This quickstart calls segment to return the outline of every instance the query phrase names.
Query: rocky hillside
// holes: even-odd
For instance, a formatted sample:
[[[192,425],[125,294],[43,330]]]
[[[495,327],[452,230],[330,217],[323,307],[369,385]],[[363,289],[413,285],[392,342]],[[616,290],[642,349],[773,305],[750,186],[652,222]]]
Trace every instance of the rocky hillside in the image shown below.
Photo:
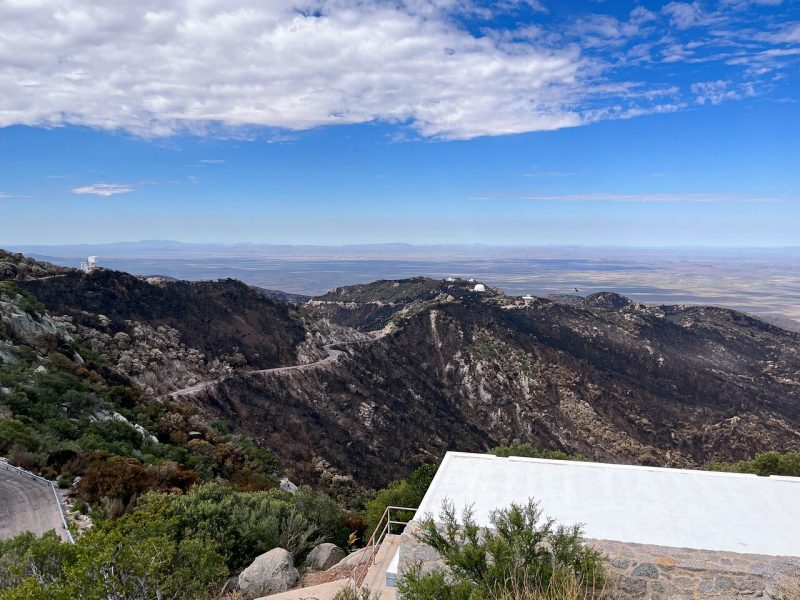
[[[147,280],[121,272],[99,269],[89,274],[73,270],[57,276],[44,278],[27,278],[17,283],[39,299],[51,313],[69,316],[78,324],[106,331],[113,336],[122,333],[130,337],[138,337],[134,327],[157,329],[164,328],[181,344],[197,350],[210,357],[256,368],[265,368],[295,363],[296,346],[305,339],[305,329],[299,316],[286,304],[268,298],[253,288],[234,280],[227,280],[193,283],[155,278]]]
[[[34,260],[17,253],[11,253],[4,250],[0,249],[0,280],[22,280],[37,277],[46,277],[63,274],[69,271],[68,269],[44,262]]]
[[[646,306],[614,294],[597,294],[570,302],[506,297],[496,291],[472,292],[472,283],[413,279],[340,289],[307,304],[305,311],[366,330],[384,328],[384,336],[373,343],[348,346],[348,356],[323,369],[259,377],[233,378],[196,401],[253,435],[259,436],[306,480],[343,474],[377,485],[404,474],[417,463],[438,459],[446,449],[484,450],[517,437],[540,448],[578,452],[599,460],[696,467],[708,461],[748,458],[758,451],[800,449],[800,336],[734,311],[708,307]]]
[[[35,338],[77,339],[84,354],[103,358],[105,377],[131,383],[147,399],[214,378],[219,384],[180,399],[184,410],[202,421],[223,423],[279,457],[294,479],[307,482],[348,483],[352,480],[375,486],[405,475],[418,464],[438,460],[447,449],[482,451],[518,439],[540,448],[583,454],[598,460],[681,466],[750,458],[759,451],[800,449],[800,336],[735,311],[707,307],[647,306],[611,293],[556,299],[506,297],[498,290],[475,291],[475,281],[416,278],[340,288],[316,299],[291,298],[292,306],[236,281],[191,283],[154,278],[144,279],[104,269],[88,275],[3,253],[3,272],[23,294],[6,291],[5,327],[15,335],[18,359],[27,330]],[[257,374],[253,370],[318,361],[313,367]],[[194,425],[187,423],[168,434],[180,442]],[[344,352],[335,360],[326,360],[326,346]],[[0,362],[12,355],[8,339]],[[61,351],[74,364],[79,359]]]
[[[457,297],[474,296],[475,281],[451,278],[445,281],[430,279],[423,276],[402,280],[381,280],[366,284],[341,287],[307,302],[304,307],[307,313],[319,318],[324,317],[334,322],[364,331],[370,331],[382,329],[414,312],[418,312],[441,302],[447,302]],[[503,296],[502,290],[488,288],[482,293],[482,297]]]

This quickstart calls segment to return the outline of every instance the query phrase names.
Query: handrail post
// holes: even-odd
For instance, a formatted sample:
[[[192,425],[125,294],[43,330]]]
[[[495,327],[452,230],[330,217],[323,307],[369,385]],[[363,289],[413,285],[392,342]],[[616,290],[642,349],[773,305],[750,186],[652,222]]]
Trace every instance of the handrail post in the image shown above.
[[[348,584],[351,589],[356,590],[360,589],[365,579],[370,567],[378,552],[379,547],[387,535],[392,535],[392,524],[405,525],[409,523],[392,519],[391,511],[416,513],[418,508],[387,506],[366,545],[362,550],[362,554],[351,575]]]

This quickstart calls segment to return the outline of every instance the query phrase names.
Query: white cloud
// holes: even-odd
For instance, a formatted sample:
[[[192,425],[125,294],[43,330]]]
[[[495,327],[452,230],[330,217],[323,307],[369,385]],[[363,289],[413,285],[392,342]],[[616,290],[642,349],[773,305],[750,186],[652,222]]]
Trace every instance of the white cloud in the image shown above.
[[[495,10],[503,12],[515,11],[522,7],[527,7],[535,12],[544,13],[548,13],[549,11],[547,7],[539,0],[497,0],[492,5]]]
[[[216,165],[225,163],[225,160],[221,159],[202,159],[198,162],[202,164],[212,165]]]
[[[781,5],[783,0],[720,0],[720,6],[723,8],[729,7],[738,10],[744,10],[753,5],[766,6],[777,6]]]
[[[630,12],[628,20],[621,20],[609,15],[593,14],[578,20],[573,27],[574,33],[580,38],[583,45],[597,47],[601,47],[605,45],[622,45],[646,32],[648,24],[657,19],[656,14],[639,5]]]
[[[691,91],[696,95],[695,102],[701,105],[709,104],[716,105],[726,100],[737,99],[741,97],[741,93],[731,88],[730,82],[721,80],[713,81],[699,82],[691,85]]]
[[[791,44],[800,43],[800,22],[787,23],[779,31],[761,34],[757,37],[762,40],[774,43],[784,43]]]
[[[117,194],[121,194],[133,192],[135,188],[129,185],[121,184],[96,183],[90,185],[73,188],[72,192],[76,194],[83,194],[96,195],[104,197],[109,197]]]
[[[461,30],[445,12],[459,2],[417,0],[403,4],[379,2],[350,3],[343,0],[218,0],[64,1],[55,4],[44,0],[9,0],[0,4],[0,126],[19,124],[54,126],[69,123],[110,130],[124,129],[148,138],[184,131],[199,133],[253,125],[298,130],[329,124],[363,123],[378,120],[409,123],[424,136],[457,138],[551,129],[580,124],[581,117],[572,107],[580,88],[582,60],[576,47],[550,50],[526,42],[504,43]]]
[[[748,12],[735,10],[746,4],[776,4],[778,0],[722,0],[718,2],[670,2],[657,14],[637,5],[626,18],[590,14],[560,26],[539,18],[516,19],[548,10],[544,3],[532,0],[501,0],[491,4],[472,0],[167,0],[60,0],[6,0],[0,3],[0,127],[13,125],[56,126],[74,124],[112,131],[124,130],[146,138],[182,133],[207,134],[273,141],[293,140],[294,132],[324,125],[381,122],[400,124],[400,137],[455,139],[555,129],[608,119],[679,110],[694,100],[686,86],[668,103],[653,98],[675,77],[669,70],[689,62],[739,60],[750,78],[788,65],[790,58],[766,55],[770,44],[794,44],[800,34],[795,22],[779,26],[774,18],[762,32],[743,39],[726,29],[735,17],[746,20]],[[614,70],[645,62],[659,69],[645,83],[620,81]],[[466,18],[489,18],[504,11],[513,17],[501,25],[487,24],[478,35],[459,24]]]
[[[687,29],[693,27],[709,25],[722,20],[722,16],[717,14],[707,12],[699,2],[695,1],[690,3],[686,2],[671,2],[662,8],[662,12],[669,16],[671,24],[679,29]]]

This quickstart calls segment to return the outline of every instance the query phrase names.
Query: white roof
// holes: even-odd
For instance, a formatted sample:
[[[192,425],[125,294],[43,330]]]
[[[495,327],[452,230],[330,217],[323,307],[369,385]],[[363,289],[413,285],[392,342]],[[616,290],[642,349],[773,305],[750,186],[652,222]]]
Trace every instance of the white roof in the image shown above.
[[[796,517],[800,502],[800,478],[774,477],[689,470],[510,457],[502,458],[489,455],[448,452],[420,506],[416,519],[428,513],[437,518],[444,498],[453,501],[458,514],[465,505],[473,505],[478,525],[490,526],[489,511],[533,499],[539,502],[543,515],[565,525],[582,523],[587,538],[677,547],[771,555],[800,556],[800,520]]]

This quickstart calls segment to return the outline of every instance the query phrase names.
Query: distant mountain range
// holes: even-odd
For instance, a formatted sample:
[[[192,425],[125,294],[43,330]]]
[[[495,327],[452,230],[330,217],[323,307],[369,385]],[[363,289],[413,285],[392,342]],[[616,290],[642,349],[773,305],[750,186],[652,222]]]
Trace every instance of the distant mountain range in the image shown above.
[[[619,256],[660,257],[693,256],[716,257],[748,255],[769,256],[800,256],[800,246],[781,248],[712,248],[698,247],[650,248],[615,246],[594,247],[588,246],[500,246],[477,243],[467,244],[411,244],[399,242],[374,244],[316,245],[297,245],[252,243],[190,243],[167,240],[141,240],[143,241],[87,244],[27,245],[9,246],[9,250],[35,257],[66,258],[79,258],[96,254],[110,258],[122,258],[170,256],[236,256],[328,258],[361,257],[405,259],[413,257],[442,258],[479,258],[504,257],[508,258],[585,257],[594,252]]]
[[[800,248],[673,248],[503,247],[480,245],[410,245],[401,243],[335,246],[247,244],[193,244],[155,240],[127,243],[36,246],[15,247],[27,255],[67,267],[77,267],[88,255],[97,255],[99,265],[135,274],[196,281],[234,278],[254,286],[300,296],[316,296],[341,285],[364,284],[380,279],[401,279],[422,275],[437,279],[450,277],[476,278],[509,294],[549,296],[584,295],[607,290],[650,304],[710,304],[732,308],[757,315],[788,328],[800,329]]]

